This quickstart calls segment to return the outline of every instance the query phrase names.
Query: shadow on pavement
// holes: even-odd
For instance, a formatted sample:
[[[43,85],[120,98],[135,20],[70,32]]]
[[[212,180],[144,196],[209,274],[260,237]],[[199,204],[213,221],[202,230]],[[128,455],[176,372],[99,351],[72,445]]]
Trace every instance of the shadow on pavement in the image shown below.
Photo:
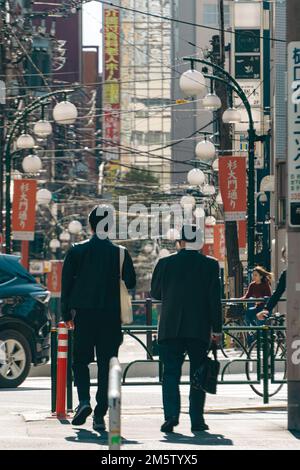
[[[70,436],[65,437],[65,440],[69,442],[86,443],[93,443],[101,445],[107,445],[108,440],[108,436],[107,432],[103,432],[100,434],[97,433],[86,429],[74,429],[76,435]]]
[[[86,443],[91,443],[95,444],[108,446],[108,432],[106,431],[101,432],[97,433],[93,431],[90,431],[86,429],[74,429],[77,435],[73,436],[69,436],[64,439],[69,442]],[[140,442],[133,440],[128,440],[122,437],[122,445],[131,444],[140,444]]]
[[[230,439],[225,438],[222,434],[212,434],[208,432],[202,431],[204,432],[194,433],[194,437],[178,433],[171,433],[164,436],[165,440],[160,440],[160,442],[167,443],[189,444],[194,445],[196,444],[201,445],[208,445],[214,446],[218,445],[227,446],[232,446],[234,442]]]

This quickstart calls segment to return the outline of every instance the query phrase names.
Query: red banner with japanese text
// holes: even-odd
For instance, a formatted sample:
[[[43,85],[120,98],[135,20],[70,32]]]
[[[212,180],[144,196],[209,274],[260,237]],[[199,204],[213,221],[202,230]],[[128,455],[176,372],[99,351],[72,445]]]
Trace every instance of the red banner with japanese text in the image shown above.
[[[246,193],[246,161],[245,157],[237,156],[223,156],[219,158],[219,183],[222,199],[223,200],[224,214],[225,221],[236,221],[245,219],[247,202]]]
[[[214,227],[214,254],[213,256],[220,261],[224,261],[225,259],[225,225],[223,224],[216,224]]]
[[[12,226],[13,238],[16,240],[34,240],[35,224],[35,215],[36,197],[37,181],[32,179],[16,179],[14,182],[14,186],[12,210]]]
[[[60,297],[61,293],[61,287],[62,273],[63,261],[59,260],[51,260],[50,262],[51,266],[51,270],[47,275],[47,287],[50,292],[52,297]]]

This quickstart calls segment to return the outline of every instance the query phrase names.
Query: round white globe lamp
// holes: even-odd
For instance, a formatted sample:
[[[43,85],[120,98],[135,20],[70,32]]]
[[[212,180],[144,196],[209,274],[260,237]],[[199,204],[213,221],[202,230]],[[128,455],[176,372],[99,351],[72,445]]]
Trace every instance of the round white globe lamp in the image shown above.
[[[46,205],[50,203],[52,199],[52,193],[48,190],[44,188],[37,191],[36,198],[37,203],[42,205]]]
[[[72,103],[68,101],[62,101],[58,103],[57,103],[53,109],[53,119],[59,124],[72,124],[76,121],[78,114],[78,112],[76,106]]]
[[[42,167],[41,159],[36,155],[29,155],[25,157],[22,162],[22,167],[25,173],[36,173],[40,171]]]
[[[185,96],[195,96],[204,97],[206,93],[207,88],[204,75],[200,72],[196,70],[188,70],[181,75],[179,82],[180,89],[181,89]]]

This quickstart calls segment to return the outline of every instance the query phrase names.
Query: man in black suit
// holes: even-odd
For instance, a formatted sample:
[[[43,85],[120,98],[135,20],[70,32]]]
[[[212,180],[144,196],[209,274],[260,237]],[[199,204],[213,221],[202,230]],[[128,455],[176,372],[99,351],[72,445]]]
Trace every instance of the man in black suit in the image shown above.
[[[72,422],[75,425],[83,425],[92,411],[90,404],[90,378],[88,364],[94,360],[94,348],[96,351],[98,370],[98,388],[96,396],[97,405],[94,411],[93,427],[95,431],[105,430],[104,417],[108,408],[108,384],[109,362],[111,358],[118,355],[118,350],[122,340],[120,306],[120,248],[111,242],[108,237],[109,228],[113,223],[113,216],[110,209],[104,206],[98,206],[93,209],[89,215],[89,223],[93,235],[90,239],[73,245],[68,252],[64,261],[62,276],[61,306],[63,319],[69,328],[74,328],[74,341],[73,364],[74,378],[78,393],[79,404]],[[136,283],[135,272],[131,258],[126,249],[122,272],[122,277],[128,289],[134,288]]]
[[[155,268],[152,279],[151,292],[154,298],[162,301],[162,309],[159,324],[158,339],[160,350],[160,358],[163,364],[163,399],[165,422],[161,428],[161,432],[173,432],[173,427],[179,424],[180,404],[180,397],[179,386],[182,367],[186,352],[190,360],[190,377],[192,378],[194,374],[207,354],[211,340],[218,342],[222,331],[222,315],[219,270],[218,261],[212,258],[202,255],[199,251],[203,244],[203,232],[195,226],[183,225],[178,253],[160,259]],[[190,387],[190,405],[189,409],[192,431],[200,431],[208,429],[203,417],[205,400],[205,393]]]

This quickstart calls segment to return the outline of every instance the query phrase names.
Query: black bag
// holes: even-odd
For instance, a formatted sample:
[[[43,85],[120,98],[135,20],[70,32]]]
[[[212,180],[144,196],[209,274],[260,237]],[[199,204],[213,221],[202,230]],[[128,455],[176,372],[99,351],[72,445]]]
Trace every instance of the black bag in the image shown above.
[[[192,379],[192,387],[197,390],[201,390],[207,393],[216,394],[217,390],[217,381],[220,368],[220,363],[217,359],[217,348],[214,343],[211,348],[213,354],[214,360],[207,356],[201,365],[196,371]]]

